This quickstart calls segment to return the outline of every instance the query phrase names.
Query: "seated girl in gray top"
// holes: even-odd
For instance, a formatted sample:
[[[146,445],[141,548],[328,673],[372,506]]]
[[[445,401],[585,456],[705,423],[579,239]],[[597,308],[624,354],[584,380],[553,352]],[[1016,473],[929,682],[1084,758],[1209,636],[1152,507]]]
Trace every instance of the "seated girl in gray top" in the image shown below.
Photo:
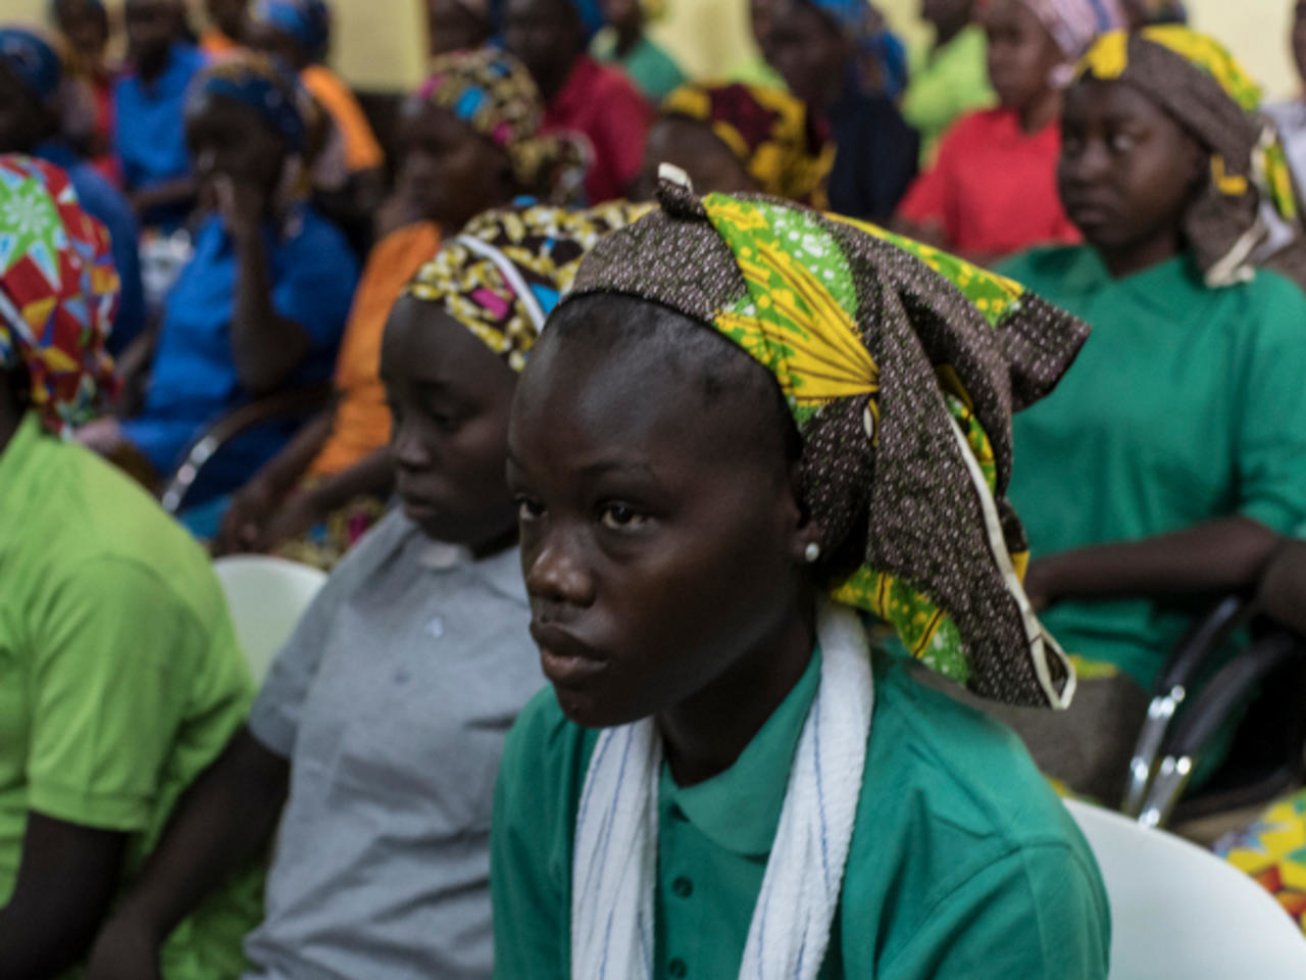
[[[269,874],[264,922],[245,941],[251,977],[479,978],[489,976],[492,964],[488,848],[493,787],[505,732],[543,680],[527,629],[530,615],[518,568],[515,511],[504,477],[509,406],[520,370],[546,313],[567,287],[584,252],[604,233],[627,222],[630,210],[614,206],[577,214],[541,207],[489,212],[474,221],[423,268],[393,310],[383,341],[381,374],[396,418],[391,447],[402,510],[391,513],[340,565],[278,658],[244,728],[189,794],[150,864],[97,945],[92,978],[157,976],[157,945],[179,918],[230,871],[262,853],[280,822],[277,852]]]

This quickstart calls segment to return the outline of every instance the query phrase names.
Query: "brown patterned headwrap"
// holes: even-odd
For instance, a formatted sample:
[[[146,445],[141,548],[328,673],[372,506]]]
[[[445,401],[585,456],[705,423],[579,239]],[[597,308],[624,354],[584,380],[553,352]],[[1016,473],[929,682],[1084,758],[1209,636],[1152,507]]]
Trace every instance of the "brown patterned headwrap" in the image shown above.
[[[1073,672],[1056,643],[1040,626],[1020,583],[1028,545],[1005,494],[1011,471],[1011,414],[1049,393],[1088,336],[1086,326],[1011,282],[950,256],[875,228],[760,196],[695,195],[685,184],[664,179],[660,190],[661,210],[603,241],[581,266],[571,296],[618,292],[662,304],[725,335],[773,373],[803,437],[802,495],[823,533],[824,572],[833,598],[873,613],[893,626],[912,654],[983,696],[1015,704],[1066,706],[1074,690]]]

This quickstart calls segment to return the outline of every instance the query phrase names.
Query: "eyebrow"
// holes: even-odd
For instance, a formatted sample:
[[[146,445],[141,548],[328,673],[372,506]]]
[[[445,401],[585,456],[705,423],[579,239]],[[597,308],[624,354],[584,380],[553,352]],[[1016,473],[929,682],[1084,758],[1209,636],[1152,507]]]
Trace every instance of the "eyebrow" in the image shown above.
[[[655,482],[661,482],[652,466],[643,461],[618,459],[602,459],[579,467],[576,472],[584,476],[592,478],[599,477],[614,473],[638,473]],[[526,469],[510,446],[507,453],[507,462],[518,469]]]

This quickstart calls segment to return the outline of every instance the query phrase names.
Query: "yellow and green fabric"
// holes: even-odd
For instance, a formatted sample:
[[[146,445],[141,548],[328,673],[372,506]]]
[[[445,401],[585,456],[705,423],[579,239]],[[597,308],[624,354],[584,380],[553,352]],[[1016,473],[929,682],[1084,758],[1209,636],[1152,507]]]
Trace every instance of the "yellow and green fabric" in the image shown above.
[[[1270,893],[1301,928],[1306,932],[1306,790],[1272,805],[1253,825],[1221,840],[1215,847],[1216,853],[1249,875]]]
[[[822,572],[834,597],[888,622],[912,654],[983,696],[1012,703],[1064,707],[1074,691],[1073,671],[1053,639],[1040,626],[1020,586],[1026,546],[1020,524],[1004,496],[1011,469],[1011,413],[1046,395],[1069,366],[1087,335],[1086,326],[1015,284],[943,253],[871,226],[759,196],[694,195],[691,188],[664,179],[659,193],[663,209],[601,244],[578,273],[573,295],[618,291],[655,301],[719,331],[772,372],[803,438],[802,494],[822,533]]]
[[[1134,85],[1176,119],[1210,154],[1211,177],[1201,196],[1191,205],[1185,219],[1186,237],[1209,286],[1221,286],[1249,279],[1256,250],[1268,233],[1260,205],[1268,201],[1279,220],[1299,231],[1296,197],[1285,153],[1272,123],[1259,113],[1262,90],[1228,50],[1216,40],[1181,25],[1167,24],[1134,32],[1116,31],[1102,35],[1086,53],[1078,68],[1079,76]],[[1294,270],[1283,269],[1291,278],[1299,278]]]

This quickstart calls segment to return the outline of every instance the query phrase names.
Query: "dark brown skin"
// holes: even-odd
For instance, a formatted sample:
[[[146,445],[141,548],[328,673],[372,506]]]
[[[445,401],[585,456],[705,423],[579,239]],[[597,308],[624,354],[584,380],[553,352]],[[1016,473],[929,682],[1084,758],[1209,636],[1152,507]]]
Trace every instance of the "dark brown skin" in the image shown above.
[[[638,42],[644,33],[645,21],[643,7],[639,0],[600,0],[600,8],[606,23],[615,29],[617,37],[617,54],[624,57]]]
[[[165,69],[171,47],[181,36],[183,21],[183,7],[177,0],[126,0],[123,11],[128,47],[128,59],[148,85]]]
[[[107,11],[88,0],[56,0],[52,9],[55,23],[59,31],[66,39],[73,52],[87,65],[102,65],[110,36],[110,29]]]
[[[712,131],[706,123],[684,117],[669,116],[659,119],[650,130],[646,144],[643,166],[632,196],[640,200],[651,200],[657,185],[658,168],[664,162],[680,168],[688,174],[697,193],[757,193],[760,189],[738,158]]]
[[[920,8],[921,18],[935,28],[935,48],[944,46],[952,40],[973,20],[975,9],[975,0],[922,0]]]
[[[205,10],[208,17],[219,30],[230,39],[238,41],[242,39],[247,26],[249,0],[205,0]]]
[[[0,960],[6,980],[34,980],[59,975],[83,957],[106,914],[118,884],[128,835],[74,824],[29,810],[13,893],[0,911]],[[26,393],[26,379],[13,372],[0,372],[0,459],[31,405]]]
[[[660,342],[634,332],[652,316],[676,317],[635,299],[577,300],[546,330],[521,381],[509,438],[509,482],[519,501],[523,567],[532,608],[532,632],[563,712],[580,725],[605,728],[655,716],[677,783],[691,785],[728,769],[796,682],[811,659],[815,635],[815,595],[803,562],[804,549],[818,534],[797,500],[795,473],[785,448],[782,409],[766,371],[732,348],[731,389],[711,399],[705,393],[696,340],[728,343],[681,319],[676,332]]]
[[[1031,8],[1020,0],[990,0],[982,16],[982,23],[988,40],[987,61],[989,77],[1003,107],[1016,111],[1020,117],[1022,129],[1032,135],[1056,120],[1061,110],[1061,92],[1051,84],[1051,74],[1064,60],[1063,53]]]
[[[1062,199],[1068,214],[1117,279],[1146,270],[1179,254],[1185,247],[1182,226],[1183,216],[1209,165],[1205,152],[1155,103],[1132,85],[1083,79],[1067,92],[1063,122],[1063,152],[1058,176]],[[1062,600],[1138,596],[1188,595],[1252,589],[1280,544],[1281,536],[1255,521],[1237,516],[1141,541],[1108,544],[1047,557],[1031,563],[1026,588],[1032,600],[1040,607]]]
[[[584,29],[579,14],[569,0],[506,0],[504,17],[504,38],[507,49],[527,67],[546,102],[551,101],[562,88],[585,49]]]
[[[423,100],[413,99],[406,104],[401,118],[399,188],[395,198],[386,208],[396,215],[390,220],[397,227],[425,219],[438,222],[449,236],[478,213],[507,203],[519,193],[505,152],[462,121]],[[235,495],[223,522],[216,548],[219,555],[241,551],[265,552],[300,534],[358,495],[387,496],[393,485],[393,470],[388,452],[381,450],[345,471],[325,479],[309,490],[290,496],[327,439],[335,417],[332,410],[307,428]]]
[[[392,452],[400,496],[410,517],[435,539],[464,545],[482,557],[502,550],[516,541],[515,508],[504,478],[508,418],[517,376],[479,340],[435,305],[411,300],[400,303],[386,330],[381,369],[396,418]],[[158,949],[170,931],[233,873],[248,864],[270,844],[288,794],[290,762],[271,752],[242,727],[219,758],[184,795],[137,882],[100,935],[92,955],[88,980],[158,980]]]
[[[454,0],[427,0],[430,55],[434,56],[460,50],[470,50],[482,47],[490,40],[491,30],[489,22],[478,17],[464,5]]]
[[[778,0],[773,9],[766,49],[768,62],[784,79],[791,92],[820,115],[840,97],[845,81],[845,72],[854,52],[852,44],[832,19],[806,0]]]
[[[0,63],[0,153],[29,153],[40,144],[56,135],[59,129],[59,117],[54,105],[42,105],[20,81],[6,65]]]

